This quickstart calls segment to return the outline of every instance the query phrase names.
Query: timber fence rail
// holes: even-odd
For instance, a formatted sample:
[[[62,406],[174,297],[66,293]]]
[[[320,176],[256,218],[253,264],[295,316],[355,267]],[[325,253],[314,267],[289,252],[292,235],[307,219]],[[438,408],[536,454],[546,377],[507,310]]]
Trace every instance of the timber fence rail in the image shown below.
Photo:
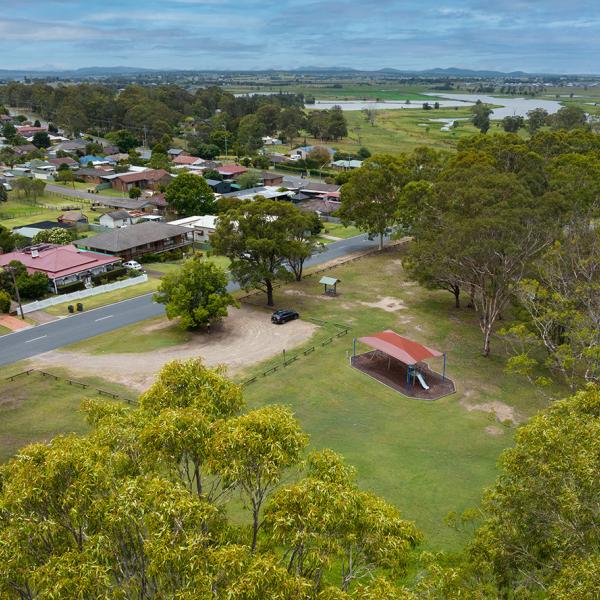
[[[4,378],[4,380],[12,382],[21,377],[33,374],[38,374],[44,377],[49,377],[57,381],[62,381],[67,383],[70,385],[80,387],[83,389],[90,389],[102,396],[109,397],[113,399],[120,400],[132,405],[137,405],[137,401],[119,394],[98,388],[90,384],[81,382],[65,377],[58,376],[48,372],[37,369],[28,369],[28,370],[20,372]]]
[[[313,345],[285,358],[282,362],[278,363],[246,380],[241,383],[243,388],[255,382],[260,378],[265,377],[280,370],[290,365],[303,357],[310,354],[321,347],[327,346],[335,340],[348,334],[351,327],[344,325],[309,317],[305,320],[311,321],[319,325],[324,326],[328,325],[339,329],[336,333],[328,337],[313,344]]]

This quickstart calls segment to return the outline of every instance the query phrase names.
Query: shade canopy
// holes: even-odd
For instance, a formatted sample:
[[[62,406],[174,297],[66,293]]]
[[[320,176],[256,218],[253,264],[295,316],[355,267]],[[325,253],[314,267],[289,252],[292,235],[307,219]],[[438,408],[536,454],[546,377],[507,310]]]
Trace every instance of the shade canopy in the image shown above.
[[[319,283],[321,284],[328,285],[332,286],[338,284],[340,280],[336,278],[325,276],[323,276],[320,281]]]
[[[423,345],[403,337],[390,330],[387,330],[376,334],[359,338],[359,341],[371,347],[397,359],[407,365],[413,365],[425,359],[443,356],[443,353],[429,348]]]

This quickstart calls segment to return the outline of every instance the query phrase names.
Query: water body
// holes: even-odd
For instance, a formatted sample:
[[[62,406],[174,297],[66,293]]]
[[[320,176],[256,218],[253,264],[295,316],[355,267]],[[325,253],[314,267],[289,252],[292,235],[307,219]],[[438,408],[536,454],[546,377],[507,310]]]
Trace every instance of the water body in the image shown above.
[[[428,95],[461,101],[468,105],[472,105],[479,100],[485,104],[499,105],[500,107],[493,110],[491,118],[496,119],[502,119],[508,116],[519,116],[526,117],[528,112],[537,108],[543,108],[550,114],[556,113],[562,106],[559,101],[536,98],[514,98],[496,97],[479,94],[428,94]]]
[[[559,101],[535,98],[505,98],[476,94],[426,94],[431,96],[430,105],[437,101],[441,108],[463,108],[472,106],[480,99],[483,103],[501,106],[493,110],[490,118],[500,120],[507,116],[519,116],[526,117],[528,112],[537,108],[543,108],[550,114],[556,113],[562,106]],[[340,106],[343,111],[359,111],[365,108],[380,110],[409,109],[422,109],[422,101],[413,100],[410,104],[400,101],[379,102],[371,101],[318,101],[314,104],[305,105],[307,109],[329,109],[335,106]]]

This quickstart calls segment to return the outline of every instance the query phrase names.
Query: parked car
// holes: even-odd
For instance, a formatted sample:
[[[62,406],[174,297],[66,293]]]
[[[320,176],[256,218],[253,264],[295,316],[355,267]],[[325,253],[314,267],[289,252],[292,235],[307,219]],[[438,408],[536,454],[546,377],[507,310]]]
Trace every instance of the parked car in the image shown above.
[[[123,266],[129,269],[136,270],[143,270],[142,266],[139,262],[132,260],[124,263],[123,262]]]
[[[274,312],[271,317],[271,322],[275,324],[283,324],[289,321],[294,320],[299,318],[299,313],[295,311],[286,309],[282,309]]]

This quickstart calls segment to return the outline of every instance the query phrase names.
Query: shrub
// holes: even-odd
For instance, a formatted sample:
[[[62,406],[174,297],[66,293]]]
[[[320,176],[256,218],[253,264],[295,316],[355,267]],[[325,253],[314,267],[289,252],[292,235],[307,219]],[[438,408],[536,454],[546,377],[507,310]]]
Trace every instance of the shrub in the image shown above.
[[[0,312],[5,313],[9,313],[10,311],[11,304],[11,300],[10,296],[6,291],[0,290]]]
[[[85,289],[85,285],[83,281],[76,281],[71,283],[66,284],[57,287],[58,294],[66,294],[78,291]]]

